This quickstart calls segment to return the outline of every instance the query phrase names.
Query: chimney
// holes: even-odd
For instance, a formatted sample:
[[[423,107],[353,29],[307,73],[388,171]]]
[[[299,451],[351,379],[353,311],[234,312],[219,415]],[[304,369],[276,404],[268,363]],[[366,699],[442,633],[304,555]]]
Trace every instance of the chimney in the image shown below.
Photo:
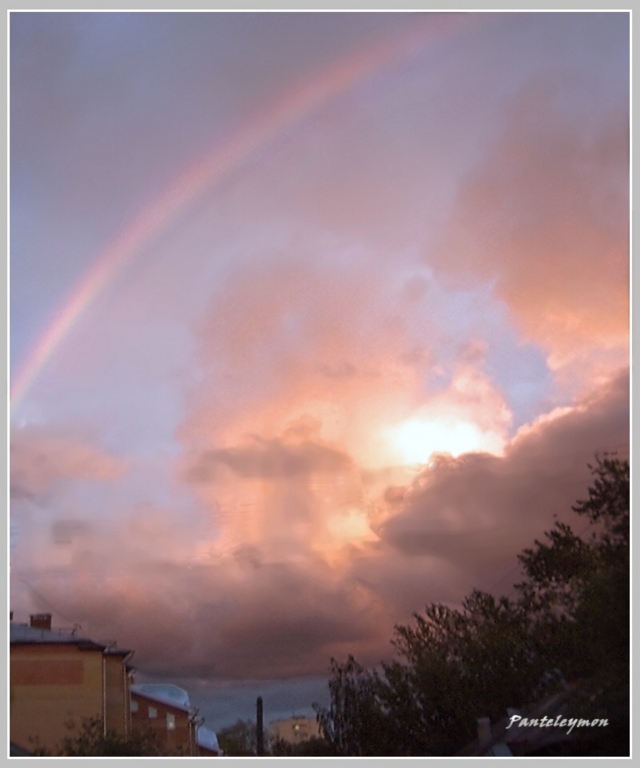
[[[30,626],[34,628],[46,630],[51,630],[51,623],[52,615],[49,613],[42,613],[38,614],[34,614],[30,615]]]
[[[491,731],[491,721],[489,717],[477,718],[477,733],[480,746],[488,744],[491,740],[492,736]]]
[[[258,696],[257,701],[257,747],[256,751],[258,756],[264,756],[264,737],[263,714],[263,701],[261,696]]]

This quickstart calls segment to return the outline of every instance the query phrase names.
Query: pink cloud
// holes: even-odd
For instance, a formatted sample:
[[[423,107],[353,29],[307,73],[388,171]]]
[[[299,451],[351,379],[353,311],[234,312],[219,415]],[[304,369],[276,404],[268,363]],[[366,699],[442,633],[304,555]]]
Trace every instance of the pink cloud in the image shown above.
[[[417,557],[426,555],[444,560],[464,574],[467,586],[489,586],[490,577],[515,562],[515,554],[552,525],[554,516],[572,519],[571,505],[584,494],[590,480],[588,464],[593,462],[596,453],[617,452],[628,457],[629,446],[628,371],[624,371],[603,387],[593,392],[575,407],[564,409],[553,418],[544,418],[521,430],[507,447],[503,457],[473,454],[454,460],[443,457],[434,469],[427,469],[410,485],[387,494],[389,517],[381,526],[380,536],[389,545],[408,556]]]
[[[225,468],[236,475],[262,468],[261,478],[245,478],[245,482],[260,482],[266,492],[254,510],[267,533],[252,544],[247,540],[232,551],[221,548],[219,535],[194,528],[161,510],[139,510],[126,529],[104,526],[100,536],[77,537],[73,569],[41,571],[30,577],[33,587],[63,614],[77,617],[84,630],[99,638],[116,637],[121,645],[136,648],[136,663],[149,674],[217,679],[284,678],[301,674],[325,674],[330,657],[353,653],[365,663],[375,663],[393,653],[389,643],[394,623],[406,621],[430,601],[457,602],[474,587],[507,592],[518,577],[516,554],[552,525],[556,515],[580,529],[581,522],[571,511],[571,505],[585,496],[591,479],[587,465],[598,451],[617,450],[625,456],[629,437],[629,374],[625,370],[576,405],[522,429],[500,456],[470,454],[455,460],[442,456],[434,467],[411,477],[407,470],[379,470],[378,477],[350,468],[361,480],[346,488],[343,462],[326,464],[327,453],[293,442],[257,444],[245,451],[201,456],[207,468],[233,456],[236,467]],[[373,536],[365,541],[345,542],[339,552],[315,547],[324,516],[339,503],[359,504],[375,490],[377,512],[365,506]],[[286,478],[268,462],[255,462],[258,450],[281,458]],[[198,473],[184,482],[215,486],[221,481],[217,474]],[[311,482],[316,468],[326,473],[324,486]],[[322,495],[334,488],[329,507],[321,506]],[[304,505],[308,525],[296,526]],[[287,531],[287,548],[275,538]],[[291,514],[284,526],[282,514]]]
[[[128,463],[121,458],[109,454],[92,444],[72,436],[53,433],[44,428],[29,427],[14,431],[11,436],[11,496],[16,497],[34,497],[47,493],[64,481],[75,479],[83,479],[107,482],[121,477],[128,469]]]
[[[589,353],[593,349],[627,348],[629,317],[629,287],[628,188],[629,154],[628,115],[624,106],[590,121],[571,114],[558,85],[542,79],[523,88],[510,113],[503,136],[481,166],[462,183],[456,206],[438,251],[427,256],[446,275],[455,275],[456,281],[495,280],[496,294],[507,303],[526,337],[547,347],[553,368]],[[571,87],[579,91],[583,84],[576,80]]]

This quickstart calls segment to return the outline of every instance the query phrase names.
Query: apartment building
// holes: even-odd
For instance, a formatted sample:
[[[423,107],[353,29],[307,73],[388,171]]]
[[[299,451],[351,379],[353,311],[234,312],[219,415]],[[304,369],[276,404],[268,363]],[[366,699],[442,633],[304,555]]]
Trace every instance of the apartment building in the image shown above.
[[[291,744],[298,744],[313,737],[320,737],[320,728],[318,722],[314,719],[295,715],[290,718],[271,722],[268,727],[268,735],[271,743],[281,740]]]
[[[130,686],[132,669],[128,664],[133,652],[107,645],[79,636],[74,632],[62,632],[51,629],[51,614],[32,614],[29,624],[10,622],[10,740],[28,750],[42,746],[54,755],[64,737],[72,736],[86,718],[100,718],[105,734],[108,729],[128,736],[130,725]]]
[[[150,730],[166,748],[168,754],[178,754],[196,757],[199,753],[196,735],[197,726],[201,724],[202,718],[197,718],[197,712],[191,707],[188,694],[185,690],[172,684],[132,684],[131,689],[131,727],[134,732]]]

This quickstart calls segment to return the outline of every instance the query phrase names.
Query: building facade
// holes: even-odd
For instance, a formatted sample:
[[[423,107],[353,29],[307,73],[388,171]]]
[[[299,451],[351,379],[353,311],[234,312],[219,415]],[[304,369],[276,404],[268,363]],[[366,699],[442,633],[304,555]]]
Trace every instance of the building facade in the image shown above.
[[[33,614],[28,625],[10,622],[10,740],[28,750],[43,748],[55,755],[63,739],[73,735],[87,718],[96,718],[100,720],[105,733],[110,730],[126,736],[129,732],[130,669],[127,664],[133,652],[113,648],[73,634],[51,630],[51,614]]]
[[[314,719],[301,716],[294,716],[290,718],[271,722],[268,727],[268,734],[270,743],[272,744],[277,741],[282,740],[290,744],[299,744],[313,737],[318,738],[321,736],[319,723]]]
[[[169,684],[133,684],[131,688],[131,723],[132,731],[137,732],[151,731],[154,735],[165,747],[168,754],[191,756],[199,755],[196,734],[196,730],[201,721],[196,712],[191,708],[187,692],[177,686]]]

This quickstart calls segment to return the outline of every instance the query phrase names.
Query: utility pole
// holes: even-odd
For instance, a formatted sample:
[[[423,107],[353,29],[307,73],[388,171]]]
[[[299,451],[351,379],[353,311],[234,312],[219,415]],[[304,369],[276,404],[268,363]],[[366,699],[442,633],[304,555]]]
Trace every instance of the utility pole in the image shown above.
[[[258,696],[257,701],[257,756],[264,756],[264,743],[263,720],[263,702],[262,697]]]

